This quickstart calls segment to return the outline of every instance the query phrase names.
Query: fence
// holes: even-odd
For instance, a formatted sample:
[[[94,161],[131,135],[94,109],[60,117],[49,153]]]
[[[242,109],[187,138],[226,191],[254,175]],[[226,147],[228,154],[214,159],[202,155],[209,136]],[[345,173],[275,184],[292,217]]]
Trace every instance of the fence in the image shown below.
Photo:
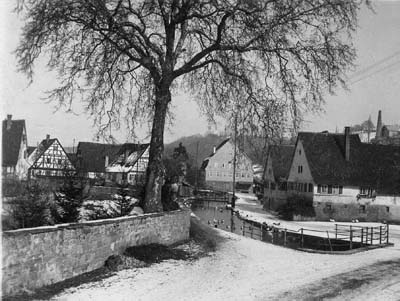
[[[373,227],[366,227],[335,224],[335,230],[334,232],[302,228],[297,231],[280,227],[268,225],[264,223],[260,223],[245,219],[241,219],[240,231],[243,236],[249,237],[282,246],[298,249],[310,249],[326,251],[345,251],[368,246],[389,244],[389,224]],[[238,229],[232,229],[233,231]]]
[[[230,194],[227,193],[227,192],[212,190],[198,190],[195,196],[196,199],[203,201],[207,201],[224,202],[230,202]]]

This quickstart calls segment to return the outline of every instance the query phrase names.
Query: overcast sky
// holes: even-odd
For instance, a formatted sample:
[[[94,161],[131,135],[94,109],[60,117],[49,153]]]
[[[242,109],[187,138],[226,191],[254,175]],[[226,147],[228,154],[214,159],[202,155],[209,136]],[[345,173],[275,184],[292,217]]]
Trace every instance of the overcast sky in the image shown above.
[[[318,116],[306,115],[307,121],[301,129],[311,131],[320,131],[324,130],[335,131],[336,127],[341,131],[344,126],[362,122],[371,115],[372,121],[376,123],[378,109],[382,110],[383,122],[387,124],[400,123],[400,1],[374,1],[375,13],[363,8],[360,14],[359,28],[354,41],[358,53],[356,74],[349,74],[349,91],[338,90],[334,96],[326,95],[325,113]],[[55,112],[54,104],[48,104],[42,99],[46,90],[56,86],[56,82],[53,75],[46,71],[43,61],[37,63],[33,82],[30,86],[26,77],[16,71],[16,60],[12,52],[17,46],[20,32],[21,22],[12,11],[15,0],[0,0],[0,10],[3,15],[1,19],[0,34],[1,55],[0,59],[1,77],[0,85],[1,109],[1,117],[5,118],[7,114],[12,114],[14,119],[25,119],[28,133],[28,144],[35,145],[48,134],[59,139],[64,146],[72,146],[74,138],[76,146],[78,141],[94,141],[96,130],[89,116],[84,114],[79,104],[75,104],[73,108],[76,114],[67,114],[63,110]],[[206,119],[202,117],[196,104],[189,95],[177,95],[173,100],[175,119],[174,123],[165,133],[165,142],[170,142],[180,137],[195,134],[204,134],[209,128]],[[111,133],[123,143],[126,139],[126,134],[122,131]],[[219,132],[224,129],[212,127],[213,131]],[[141,133],[143,143],[145,135]]]

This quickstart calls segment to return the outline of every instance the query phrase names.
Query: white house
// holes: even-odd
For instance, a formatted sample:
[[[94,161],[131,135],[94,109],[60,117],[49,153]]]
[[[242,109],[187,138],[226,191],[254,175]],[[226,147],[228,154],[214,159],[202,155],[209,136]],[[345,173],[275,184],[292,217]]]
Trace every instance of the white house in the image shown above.
[[[312,198],[318,220],[327,220],[332,219],[346,221],[355,219],[370,221],[400,221],[400,147],[391,145],[378,145],[362,143],[357,135],[350,135],[350,130],[347,126],[344,134],[318,133],[299,133],[296,144],[288,178],[288,193],[301,195],[306,198]]]
[[[203,175],[206,187],[222,191],[232,191],[233,179],[234,145],[229,137],[219,144],[203,162],[202,167]],[[237,153],[235,179],[236,185],[236,189],[245,190],[250,190],[253,182],[253,177],[252,162],[246,154],[238,151]]]
[[[27,147],[27,136],[25,124],[25,120],[12,120],[12,115],[7,115],[7,119],[3,120],[2,129],[2,174],[3,178],[8,178],[27,179],[29,164]]]

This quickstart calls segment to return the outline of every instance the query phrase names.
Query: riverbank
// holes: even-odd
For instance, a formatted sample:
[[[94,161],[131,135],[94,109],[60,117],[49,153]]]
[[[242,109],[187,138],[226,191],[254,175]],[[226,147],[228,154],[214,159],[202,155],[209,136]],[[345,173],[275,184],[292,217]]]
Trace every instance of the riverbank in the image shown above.
[[[58,300],[176,300],[262,300],[278,298],[284,296],[290,292],[303,289],[320,281],[342,273],[346,273],[375,264],[379,267],[381,261],[400,260],[400,250],[395,247],[374,250],[346,256],[340,255],[311,254],[288,249],[254,240],[216,229],[221,237],[216,251],[207,256],[194,261],[185,261],[169,260],[146,268],[132,269],[120,271],[108,278],[67,289],[51,299]],[[390,274],[390,267],[386,267],[387,273]]]

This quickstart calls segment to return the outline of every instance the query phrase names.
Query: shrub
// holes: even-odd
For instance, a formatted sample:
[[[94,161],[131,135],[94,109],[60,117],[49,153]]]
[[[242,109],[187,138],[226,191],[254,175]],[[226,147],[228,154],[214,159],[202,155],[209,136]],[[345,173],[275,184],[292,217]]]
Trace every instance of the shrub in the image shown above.
[[[10,218],[6,229],[12,229],[36,227],[55,224],[51,212],[52,204],[49,191],[45,187],[41,186],[37,183],[31,183],[30,185],[26,185],[23,190],[21,195],[17,197],[10,205]]]
[[[293,195],[288,198],[285,204],[281,205],[276,209],[280,217],[286,220],[293,220],[293,215],[299,215],[307,217],[315,217],[315,211],[313,205],[312,199],[310,199],[300,195]]]
[[[58,223],[66,223],[77,222],[79,217],[79,209],[81,206],[83,201],[82,194],[83,189],[81,184],[74,178],[72,174],[66,174],[64,178],[64,182],[62,186],[59,191],[55,193],[55,200],[54,204],[51,208],[51,212],[55,222]]]

